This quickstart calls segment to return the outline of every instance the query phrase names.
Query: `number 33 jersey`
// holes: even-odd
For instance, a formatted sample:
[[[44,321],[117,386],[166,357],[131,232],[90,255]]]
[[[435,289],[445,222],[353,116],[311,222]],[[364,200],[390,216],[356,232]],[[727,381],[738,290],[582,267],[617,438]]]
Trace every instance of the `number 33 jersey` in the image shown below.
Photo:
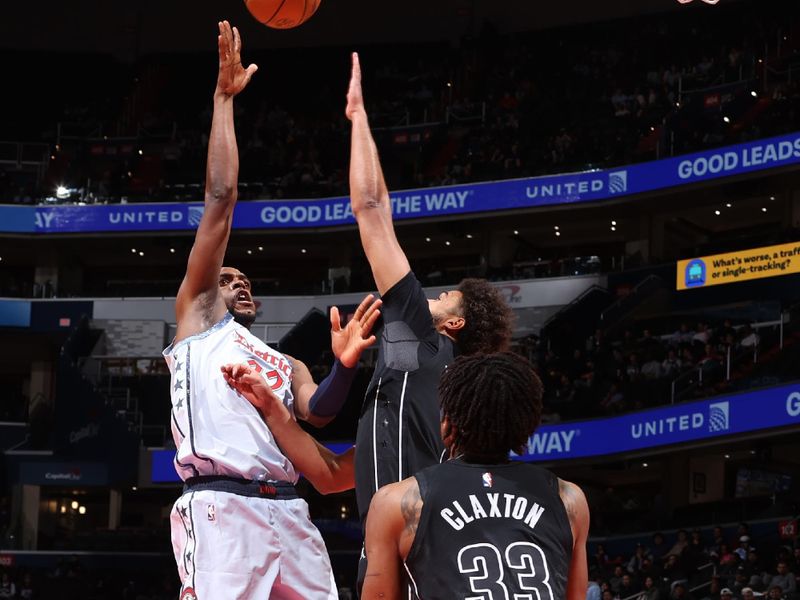
[[[288,359],[268,346],[227,314],[221,321],[202,333],[188,337],[168,347],[163,353],[171,373],[172,431],[177,450],[174,462],[178,473],[185,481],[188,477],[219,475],[248,479],[296,482],[297,475],[291,462],[283,455],[269,429],[254,406],[227,385],[220,369],[225,364],[247,363],[263,377],[273,391],[293,414],[294,399],[291,391],[292,369]]]
[[[572,553],[573,540],[569,520],[558,490],[558,480],[552,473],[533,465],[514,462],[506,464],[484,465],[466,463],[456,459],[423,470],[416,475],[423,504],[416,534],[406,562],[416,596],[423,600],[454,599],[512,600],[517,597],[542,600],[563,600]]]

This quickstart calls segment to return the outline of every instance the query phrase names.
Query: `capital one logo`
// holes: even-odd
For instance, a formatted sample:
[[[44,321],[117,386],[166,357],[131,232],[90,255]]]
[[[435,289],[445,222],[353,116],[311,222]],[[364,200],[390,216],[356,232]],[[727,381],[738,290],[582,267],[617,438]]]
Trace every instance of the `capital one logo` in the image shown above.
[[[729,404],[728,400],[723,402],[713,403],[709,405],[709,432],[719,432],[729,430],[730,426],[729,411]]]
[[[609,173],[609,192],[612,194],[618,194],[626,192],[628,188],[627,175],[627,171],[623,170],[624,171],[617,171]]]

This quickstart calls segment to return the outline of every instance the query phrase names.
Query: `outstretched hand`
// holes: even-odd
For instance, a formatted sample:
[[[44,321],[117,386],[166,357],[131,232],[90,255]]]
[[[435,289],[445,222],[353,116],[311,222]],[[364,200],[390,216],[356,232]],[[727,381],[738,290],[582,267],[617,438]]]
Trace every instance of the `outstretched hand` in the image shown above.
[[[345,111],[346,117],[351,121],[355,114],[361,112],[365,112],[363,97],[361,82],[361,71],[358,53],[352,52],[352,64],[351,77],[347,94],[347,105]]]
[[[232,97],[243,91],[258,68],[256,64],[251,64],[245,69],[242,64],[241,57],[241,39],[237,27],[231,27],[228,21],[218,23],[219,29],[218,43],[219,51],[219,69],[217,85],[217,92],[227,97]]]
[[[345,367],[352,368],[356,366],[361,353],[375,342],[376,338],[371,332],[374,325],[380,315],[380,308],[382,301],[369,294],[362,301],[356,310],[352,319],[342,329],[338,307],[333,306],[330,311],[331,329],[331,343],[333,354]]]
[[[228,385],[247,400],[265,416],[269,415],[275,408],[284,406],[280,399],[275,395],[267,384],[265,379],[254,369],[247,364],[226,364],[221,367],[223,377]]]

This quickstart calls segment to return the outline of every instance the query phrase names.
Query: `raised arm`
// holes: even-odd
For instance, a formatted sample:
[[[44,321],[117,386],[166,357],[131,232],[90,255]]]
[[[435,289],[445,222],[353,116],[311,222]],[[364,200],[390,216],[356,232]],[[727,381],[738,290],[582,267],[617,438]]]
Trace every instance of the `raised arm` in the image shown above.
[[[572,556],[567,581],[566,600],[585,600],[588,583],[588,569],[586,549],[590,519],[589,507],[583,491],[575,484],[559,479],[559,492],[569,518],[573,536],[573,545]]]
[[[305,476],[320,493],[327,494],[348,490],[354,488],[354,448],[338,455],[321,445],[300,427],[288,409],[272,392],[263,377],[257,373],[246,364],[230,364],[222,367],[222,375],[230,386],[238,392],[258,410],[287,458],[291,461],[295,468]]]
[[[359,358],[363,351],[375,342],[375,336],[370,333],[380,314],[381,300],[377,300],[370,293],[362,301],[345,327],[341,326],[340,315],[337,307],[331,307],[330,315],[331,323],[331,344],[333,353],[336,359],[329,375],[318,385],[314,381],[306,365],[299,360],[289,357],[293,366],[292,389],[295,401],[294,406],[295,416],[317,427],[323,427],[333,420],[345,403],[357,371]]]
[[[362,245],[371,267],[378,290],[382,295],[410,271],[410,265],[396,237],[393,226],[391,201],[384,179],[376,146],[372,137],[363,100],[359,57],[353,52],[351,77],[347,97],[346,117],[352,122],[350,177],[350,189],[352,209],[358,224]]]
[[[224,257],[230,232],[233,211],[236,200],[239,163],[233,116],[233,98],[244,89],[257,69],[256,64],[244,69],[240,59],[241,43],[239,32],[226,21],[219,23],[219,67],[217,85],[214,93],[212,125],[208,148],[204,210],[189,258],[186,273],[176,298],[176,316],[178,325],[176,341],[204,330],[224,316],[226,308],[219,294],[219,273]]]

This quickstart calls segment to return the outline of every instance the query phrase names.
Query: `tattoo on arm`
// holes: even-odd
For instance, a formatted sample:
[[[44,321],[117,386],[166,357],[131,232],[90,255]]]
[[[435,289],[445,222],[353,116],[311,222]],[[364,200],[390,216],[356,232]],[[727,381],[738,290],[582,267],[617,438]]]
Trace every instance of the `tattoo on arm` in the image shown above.
[[[559,493],[569,518],[570,522],[574,522],[577,516],[576,496],[572,485],[564,481],[559,479]]]
[[[422,500],[417,485],[412,485],[405,493],[401,500],[401,510],[404,520],[404,534],[415,534],[419,523],[422,505]]]

